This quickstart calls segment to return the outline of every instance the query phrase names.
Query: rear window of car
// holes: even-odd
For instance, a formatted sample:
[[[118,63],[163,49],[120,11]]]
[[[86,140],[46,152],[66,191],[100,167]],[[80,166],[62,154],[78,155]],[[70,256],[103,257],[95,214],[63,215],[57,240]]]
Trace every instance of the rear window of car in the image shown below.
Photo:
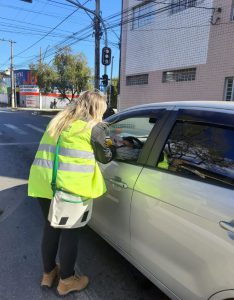
[[[161,154],[160,159],[157,165],[159,168],[163,168],[182,175],[192,176],[201,180],[228,185],[234,187],[234,128],[211,124],[200,124],[189,122],[182,122],[178,121],[173,128]]]

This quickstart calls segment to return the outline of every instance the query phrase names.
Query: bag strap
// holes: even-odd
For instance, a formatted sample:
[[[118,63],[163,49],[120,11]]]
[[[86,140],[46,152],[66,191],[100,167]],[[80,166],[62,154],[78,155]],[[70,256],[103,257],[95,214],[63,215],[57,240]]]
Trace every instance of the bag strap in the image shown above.
[[[59,162],[58,157],[60,146],[60,135],[57,141],[55,153],[54,158],[53,168],[52,177],[51,187],[53,191],[53,196],[55,195],[56,189],[56,179],[57,175],[58,165]]]

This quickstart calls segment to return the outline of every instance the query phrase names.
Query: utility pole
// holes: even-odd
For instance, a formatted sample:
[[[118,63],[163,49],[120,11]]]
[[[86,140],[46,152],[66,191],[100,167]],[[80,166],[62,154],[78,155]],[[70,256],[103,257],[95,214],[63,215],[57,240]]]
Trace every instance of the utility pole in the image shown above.
[[[39,62],[39,66],[41,66],[43,61],[42,56],[42,48],[40,47]],[[39,109],[42,109],[42,98],[41,91],[39,91]]]
[[[14,81],[15,81],[14,75],[13,58],[13,44],[15,43],[17,43],[11,40],[0,39],[1,41],[5,42],[9,42],[10,44],[11,49],[10,64],[10,70],[11,86],[11,107],[14,108],[15,108],[15,85]]]
[[[101,32],[100,27],[100,0],[96,0],[96,7],[94,20],[95,32],[95,89],[98,89],[99,91],[100,73],[100,30]]]
[[[95,0],[96,2],[96,8],[94,11],[87,8],[81,4],[80,4],[78,0],[64,0],[72,4],[77,7],[82,9],[91,14],[94,15],[94,20],[95,40],[95,88],[99,90],[100,70],[100,41],[101,35],[100,22],[102,25],[104,33],[105,44],[106,48],[108,46],[107,35],[107,30],[104,21],[101,16],[100,13],[100,0]],[[32,0],[21,0],[27,2],[32,3]],[[106,73],[106,65],[105,67],[105,75]]]
[[[111,101],[112,87],[112,80],[113,68],[113,64],[114,56],[112,56],[111,63],[111,69],[110,82],[109,95],[108,104],[110,107]]]
[[[89,9],[80,4],[79,1],[75,2],[74,0],[65,0],[68,2],[94,15],[94,20],[95,40],[95,88],[99,90],[100,70],[100,44],[101,32],[100,25],[101,23],[103,28],[104,34],[105,44],[106,48],[108,46],[107,35],[107,30],[104,21],[101,16],[100,13],[100,0],[95,0],[96,2],[96,7],[95,11]],[[106,65],[105,67],[105,74],[106,72]]]
[[[13,43],[16,43],[11,40],[9,41],[11,45],[11,63],[10,67],[11,77],[11,104],[12,108],[15,108],[15,90],[14,77],[14,73],[13,58]]]
[[[40,66],[42,63],[42,50],[40,46],[39,62]]]

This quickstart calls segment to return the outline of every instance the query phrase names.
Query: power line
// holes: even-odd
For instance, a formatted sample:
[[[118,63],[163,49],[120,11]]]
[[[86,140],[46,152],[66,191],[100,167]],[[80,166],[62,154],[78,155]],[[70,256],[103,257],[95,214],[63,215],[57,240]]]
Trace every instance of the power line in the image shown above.
[[[37,29],[31,28],[31,29],[27,27],[21,26],[16,26],[10,23],[8,23],[0,22],[1,27],[2,29],[1,31],[9,32],[18,33],[20,29],[20,33],[34,35],[39,35],[41,36],[46,34],[47,32],[48,31]],[[64,37],[64,38],[68,36],[68,34],[62,34],[58,32],[53,32],[55,33],[50,33],[49,36],[56,37]],[[11,31],[9,31],[5,29],[9,29]]]
[[[44,38],[44,33],[35,33],[22,31],[4,30],[0,29],[0,32],[10,33],[19,34],[25,35],[36,36],[43,36]],[[66,37],[63,35],[59,35],[52,34],[48,35],[48,37],[52,37],[57,38]]]
[[[16,57],[27,51],[33,47],[46,37],[51,33],[63,23],[72,15],[79,9],[77,9],[70,14],[64,19],[60,22],[53,28],[41,38],[37,41],[35,42],[31,45],[25,49],[15,55],[15,57]]]
[[[90,35],[87,35],[81,38],[76,40],[76,41],[70,43],[62,46],[61,48],[56,50],[52,53],[49,54],[44,57],[44,59],[46,59],[54,55],[55,55],[61,51],[61,49],[65,48],[66,47],[70,47],[75,44],[79,42],[80,41],[84,41],[91,36],[92,36],[92,34],[88,34]],[[22,63],[17,65],[18,67],[21,66],[25,65],[25,63]],[[36,56],[35,59],[39,57],[37,56]],[[52,60],[49,62],[50,63]]]
[[[148,16],[154,15],[168,10],[171,9],[172,5],[171,4],[162,8],[154,10],[149,13],[143,14],[139,16],[134,18],[133,15],[133,8],[136,6],[133,6],[123,11],[123,14],[127,14],[127,18],[123,19],[123,21],[122,22],[117,21],[117,20],[108,26],[108,29],[112,29],[120,26],[134,21],[135,20],[147,17]],[[110,20],[115,19],[119,16],[121,16],[121,12],[116,14],[115,14],[104,19],[106,23],[106,20]],[[156,5],[161,4],[168,4],[164,1],[154,1],[150,7],[152,8],[153,7]],[[74,35],[67,37],[66,38],[62,43],[64,43],[70,39],[73,39],[75,35],[74,33]],[[59,45],[56,45],[52,47],[54,48],[58,46]],[[71,43],[73,44],[77,42],[77,41],[73,42]],[[175,28],[171,28],[172,31]],[[26,50],[25,48],[24,53]],[[39,39],[38,43],[40,41]],[[49,49],[48,53],[50,51]],[[61,41],[60,44],[61,45]]]
[[[51,33],[63,23],[69,18],[76,12],[80,9],[78,8],[76,9],[71,13],[67,16],[53,28],[41,38],[25,49],[14,56],[16,57],[27,51],[33,47],[37,44],[47,36]],[[90,0],[88,0],[83,4],[85,4]]]
[[[172,4],[165,6],[155,10],[153,10],[144,14],[142,14],[136,17],[134,16],[132,10],[127,16],[127,18],[123,18],[123,21],[116,21],[110,26],[106,28],[108,29],[113,28],[130,23],[137,20],[143,19],[147,17],[152,16],[171,10],[171,8],[175,6],[176,5]],[[196,6],[195,8],[204,9],[204,7],[201,7]],[[207,9],[211,10],[214,8],[205,7]],[[129,10],[125,10],[125,12],[127,12],[128,14]],[[158,4],[158,2],[156,3],[154,3],[154,5]],[[114,19],[116,17],[115,15]]]
[[[85,32],[86,30],[90,31],[90,26],[88,26],[75,33],[71,36],[68,37],[62,41],[58,42],[58,43],[51,47],[50,48],[49,50],[47,49],[45,54],[43,54],[45,58],[45,59],[55,54],[58,50],[58,48],[63,48],[71,45],[86,39],[87,37],[92,36],[92,33]],[[73,44],[69,44],[67,42],[70,40],[76,40],[71,43]],[[37,55],[33,57],[36,59],[38,59],[38,55]],[[82,35],[78,37],[78,34],[82,34]],[[30,59],[32,57],[31,55]],[[28,61],[27,59],[26,63]],[[66,42],[67,44],[65,44]],[[45,55],[46,53],[46,57]]]
[[[44,38],[50,33],[53,32],[51,31],[53,30],[49,31],[49,33],[46,33],[48,34],[43,36],[45,37],[43,37],[32,45],[28,47],[16,55],[17,56],[18,56],[25,52],[31,48],[36,44],[38,43]],[[76,35],[76,33],[72,35],[67,38],[68,39],[74,39],[74,38]],[[2,64],[1,64],[0,68],[6,64],[9,60],[11,58],[9,58]],[[53,28],[54,29],[58,27],[60,24],[61,26],[61,22]],[[86,31],[86,28],[90,29],[90,26],[86,27],[85,29]],[[68,16],[63,20],[64,22],[68,17]],[[73,13],[77,11],[79,9],[76,9]],[[61,45],[61,43],[60,43],[55,46],[60,45]],[[81,32],[84,30],[79,31]],[[79,33],[78,31],[77,33]],[[66,42],[66,39],[65,40]]]
[[[22,23],[32,26],[36,26],[41,28],[42,27],[50,29],[52,29],[52,27],[43,25],[41,24],[36,24],[28,22],[27,22],[20,20],[20,21],[8,18],[2,17],[0,17],[0,19],[14,22],[22,24]],[[70,31],[60,29],[58,31],[70,33],[73,33]],[[28,27],[31,29],[32,29],[32,27]]]
[[[58,17],[63,18],[62,16],[53,14],[43,13],[39,11],[37,11],[21,8],[23,7],[14,6],[10,5],[0,4],[0,6],[12,9],[19,11],[23,11],[32,13],[37,14],[48,16],[54,18],[56,18],[57,20]]]
[[[38,1],[36,2],[45,3],[54,7],[57,7],[69,10],[71,10],[67,7],[71,7],[69,8],[74,9],[74,6],[67,3],[63,3],[56,1],[51,0],[47,0],[46,2],[41,0],[37,0]],[[58,5],[55,4],[60,4]]]
[[[32,10],[28,9],[25,9],[21,7],[9,5],[3,4],[0,3],[0,6],[12,9],[19,11],[23,11],[35,14],[37,14],[50,17],[50,18],[54,18],[58,19],[58,18],[62,19],[65,17],[61,15],[59,15],[46,13],[39,11]],[[71,22],[75,24],[81,24],[76,22],[75,22]],[[91,0],[87,0],[89,1]]]
[[[69,45],[72,45],[77,42],[73,42],[73,43]],[[22,51],[20,54],[23,53]],[[111,28],[110,26],[109,28]],[[113,26],[112,27],[113,29]],[[26,51],[26,50],[25,49],[25,51]]]

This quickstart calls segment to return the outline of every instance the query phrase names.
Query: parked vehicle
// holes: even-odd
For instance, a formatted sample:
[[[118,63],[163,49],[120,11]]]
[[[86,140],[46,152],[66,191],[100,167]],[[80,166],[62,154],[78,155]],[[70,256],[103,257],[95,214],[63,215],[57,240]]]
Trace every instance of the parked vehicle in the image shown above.
[[[220,102],[172,102],[143,105],[131,108],[109,117],[111,124],[107,133],[107,139],[117,135],[120,143],[122,137],[130,136],[137,138],[142,146],[137,157],[124,159],[118,158],[106,165],[101,165],[106,182],[108,191],[104,196],[94,202],[93,216],[90,226],[106,240],[166,294],[172,299],[193,300],[229,300],[234,299],[234,103]]]

